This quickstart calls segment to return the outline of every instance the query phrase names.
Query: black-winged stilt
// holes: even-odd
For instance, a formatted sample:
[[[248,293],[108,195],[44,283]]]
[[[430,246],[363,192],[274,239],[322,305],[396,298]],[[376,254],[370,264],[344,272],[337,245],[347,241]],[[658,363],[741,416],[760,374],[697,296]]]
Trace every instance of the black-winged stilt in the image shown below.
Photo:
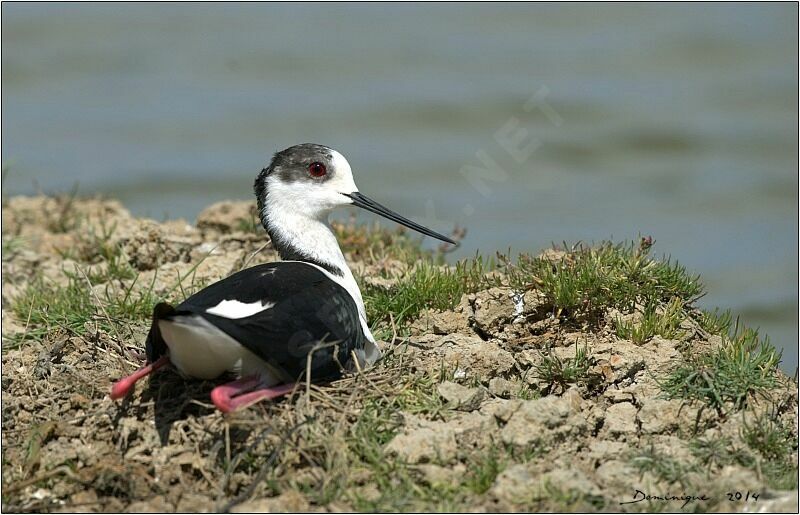
[[[361,194],[355,185],[349,163],[339,152],[318,144],[300,144],[276,153],[269,166],[261,171],[254,184],[261,221],[283,261],[247,268],[196,293],[177,306],[161,303],[155,306],[151,328],[146,342],[147,366],[113,384],[110,397],[117,399],[127,394],[138,380],[170,362],[184,375],[202,379],[212,379],[230,371],[238,380],[212,389],[211,398],[216,407],[224,412],[234,411],[263,399],[274,398],[288,393],[308,370],[312,380],[336,378],[343,370],[369,366],[379,359],[381,354],[369,329],[361,293],[329,225],[328,216],[333,209],[352,205],[366,209],[424,234],[454,244],[452,240],[405,218]]]

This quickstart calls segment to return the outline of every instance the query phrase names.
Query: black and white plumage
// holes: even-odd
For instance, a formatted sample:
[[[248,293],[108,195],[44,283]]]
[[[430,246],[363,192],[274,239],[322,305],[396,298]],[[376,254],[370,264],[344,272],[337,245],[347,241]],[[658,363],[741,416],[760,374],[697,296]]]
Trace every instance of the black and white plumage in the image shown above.
[[[376,213],[428,235],[454,244],[450,239],[412,222],[362,195],[355,186],[350,165],[340,153],[323,145],[301,144],[275,154],[269,166],[261,171],[254,184],[261,221],[283,261],[259,265],[236,273],[196,293],[174,308],[164,302],[155,306],[151,329],[146,342],[148,364],[137,372],[117,382],[112,389],[112,398],[119,398],[128,393],[138,379],[171,362],[183,375],[204,379],[213,379],[225,373],[233,373],[239,380],[216,388],[212,393],[212,400],[221,411],[232,411],[264,398],[271,398],[284,394],[308,372],[313,380],[336,378],[345,370],[368,367],[380,358],[380,352],[370,331],[361,294],[328,223],[328,215],[334,208],[354,205]]]
[[[317,267],[302,262],[290,261],[259,265],[239,272],[202,290],[174,308],[162,303],[156,309],[157,317],[147,341],[148,361],[154,362],[169,350],[172,363],[186,375],[211,380],[226,371],[233,371],[240,375],[261,374],[267,384],[295,381],[306,371],[306,357],[315,346],[310,365],[312,376],[321,379],[336,376],[342,367],[352,368],[353,351],[362,365],[367,362],[364,349],[368,339],[361,327],[357,305],[346,290]],[[206,332],[209,342],[198,357],[198,344],[168,347],[167,341],[189,340],[194,332]],[[231,339],[240,345],[229,344],[226,339]]]

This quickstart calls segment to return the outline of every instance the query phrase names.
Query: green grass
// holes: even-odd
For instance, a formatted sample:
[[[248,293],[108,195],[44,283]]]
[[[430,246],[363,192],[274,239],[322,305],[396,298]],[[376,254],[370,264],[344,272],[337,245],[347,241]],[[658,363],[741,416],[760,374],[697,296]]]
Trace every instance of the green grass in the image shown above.
[[[291,474],[284,474],[282,466],[271,468],[263,487],[273,495],[290,488],[300,490],[312,504],[323,506],[333,501],[343,502],[356,511],[462,511],[485,501],[485,496],[495,483],[498,475],[510,465],[541,459],[544,453],[542,449],[519,449],[494,443],[479,447],[460,448],[458,460],[465,468],[465,472],[452,474],[440,481],[428,479],[415,464],[410,464],[387,454],[386,446],[404,426],[404,417],[408,414],[424,415],[426,419],[448,420],[460,413],[446,405],[436,392],[438,383],[452,378],[452,371],[445,369],[433,374],[411,373],[399,362],[400,354],[390,351],[380,365],[368,372],[380,386],[375,388],[369,383],[362,382],[357,386],[342,387],[340,401],[347,401],[339,410],[324,409],[300,416],[306,423],[300,430],[286,432],[296,437],[280,460],[289,460],[289,467],[309,466],[319,471],[313,478],[298,480]],[[263,465],[268,452],[261,451],[250,459],[252,471]],[[434,458],[433,463],[449,469],[452,462],[440,463]],[[285,419],[276,416],[275,422]]]
[[[12,304],[12,309],[18,319],[26,324],[28,330],[7,340],[11,347],[21,344],[24,340],[41,338],[52,331],[60,329],[79,335],[85,334],[95,327],[105,331],[115,331],[127,323],[148,320],[152,313],[152,307],[159,300],[153,295],[152,288],[133,293],[134,281],[127,287],[107,283],[100,293],[92,290],[86,276],[81,276],[80,272],[69,272],[67,285],[59,285],[40,276],[34,278]]]
[[[769,342],[768,338],[761,338],[756,330],[745,328],[736,328],[731,335],[724,337],[723,345],[708,352],[697,354],[689,354],[683,358],[683,362],[660,384],[668,397],[699,400],[721,412],[725,412],[729,407],[740,409],[747,405],[748,399],[775,387],[777,383],[776,372],[781,356]]]
[[[102,221],[99,226],[90,226],[88,231],[79,239],[79,246],[85,249],[84,261],[95,262],[106,262],[106,269],[89,277],[93,283],[100,283],[113,280],[120,280],[133,279],[136,275],[136,271],[124,256],[122,247],[119,242],[115,242],[112,238],[116,229],[116,222],[109,227]]]
[[[644,309],[641,319],[637,321],[616,319],[614,323],[617,336],[630,340],[638,345],[642,345],[657,335],[670,339],[680,338],[684,334],[678,329],[685,316],[683,301],[676,296],[660,309],[656,302],[651,299]]]
[[[2,249],[3,259],[7,261],[11,259],[12,256],[25,247],[26,241],[25,237],[15,236],[4,236],[2,240]]]
[[[84,221],[83,216],[75,209],[75,203],[79,199],[78,192],[78,185],[77,182],[69,192],[56,195],[52,198],[56,201],[56,209],[52,211],[48,210],[45,214],[47,228],[54,233],[65,233],[73,231],[81,227]]]
[[[264,234],[264,230],[262,225],[255,212],[251,212],[250,216],[247,218],[239,218],[236,222],[236,229],[242,232],[254,234]]]
[[[86,334],[96,328],[109,332],[119,333],[128,330],[130,325],[150,321],[154,305],[160,301],[179,302],[205,283],[195,280],[194,273],[201,260],[185,274],[178,278],[166,292],[157,295],[154,290],[157,275],[137,289],[142,274],[133,271],[133,277],[130,281],[127,267],[125,274],[112,277],[107,275],[87,274],[85,270],[77,267],[74,271],[64,271],[66,284],[59,284],[40,275],[35,276],[11,303],[11,308],[18,320],[26,327],[27,331],[4,338],[4,348],[16,348],[28,339],[41,339],[52,331],[60,329],[78,335]],[[189,278],[189,284],[183,285]]]
[[[700,316],[698,321],[703,329],[710,334],[715,335],[728,335],[734,325],[733,313],[729,310],[722,311],[717,308],[714,312],[706,311],[701,311]]]
[[[42,337],[54,329],[63,328],[82,334],[86,331],[84,325],[91,319],[95,312],[88,289],[75,279],[70,279],[66,286],[60,286],[39,276],[33,279],[22,292],[12,303],[12,309],[17,319],[23,322],[28,329],[26,333],[17,335],[7,340],[12,342],[17,339],[33,338]]]
[[[467,473],[464,478],[463,485],[474,494],[481,495],[487,492],[493,485],[497,476],[505,469],[509,462],[510,458],[506,450],[498,447],[493,444],[486,449],[482,449],[480,452],[473,454],[467,462]]]
[[[543,294],[546,303],[563,322],[581,325],[587,323],[597,326],[604,321],[605,314],[611,307],[630,314],[639,305],[646,306],[641,323],[614,321],[619,335],[643,344],[657,333],[666,338],[678,338],[683,335],[679,328],[692,302],[702,294],[702,287],[697,276],[689,275],[683,266],[669,259],[659,260],[650,257],[651,244],[646,242],[621,244],[602,243],[594,247],[576,246],[555,261],[523,254],[515,260],[498,253],[497,259],[487,260],[479,256],[458,262],[455,267],[437,266],[443,256],[422,251],[418,243],[406,237],[404,233],[376,232],[350,225],[334,225],[335,230],[346,251],[355,253],[371,262],[378,262],[389,257],[414,265],[412,271],[390,288],[366,285],[362,287],[369,320],[378,334],[385,336],[390,319],[401,329],[416,318],[423,309],[430,308],[443,310],[455,307],[464,293],[471,293],[493,286],[508,286],[519,292],[534,288]]]
[[[797,486],[797,470],[791,459],[796,452],[797,440],[794,434],[772,413],[763,413],[749,422],[745,419],[740,435],[740,440],[735,441],[729,437],[699,438],[690,442],[690,448],[694,456],[711,471],[715,472],[723,467],[731,465],[741,466],[755,471],[757,475],[761,476],[769,487],[778,490],[790,490]]]
[[[759,464],[758,469],[771,489],[789,491],[797,488],[798,480],[798,469],[790,460],[768,460]]]
[[[429,392],[441,378],[436,378],[432,384],[425,376],[405,376],[400,380],[404,394],[369,399],[359,411],[357,417],[344,434],[332,435],[330,425],[313,426],[298,447],[304,449],[310,444],[315,448],[302,451],[314,464],[321,464],[323,469],[318,483],[303,486],[302,491],[312,503],[322,505],[335,500],[345,501],[356,511],[390,512],[405,511],[463,511],[483,500],[496,481],[498,475],[509,466],[541,458],[543,453],[540,449],[521,450],[494,444],[474,449],[463,449],[459,460],[466,468],[465,473],[452,475],[449,480],[430,482],[418,472],[416,465],[406,463],[386,454],[385,447],[402,427],[402,419],[396,415],[412,406],[430,406],[427,401],[420,403],[419,399],[426,399]],[[359,485],[370,485],[376,495],[363,495]],[[275,490],[279,492],[286,481],[276,477]],[[446,418],[452,416],[454,412],[446,408],[437,415]],[[429,407],[427,415],[434,415],[438,408]],[[446,470],[451,464],[443,463]]]
[[[300,438],[294,449],[299,449],[305,461],[323,469],[317,480],[301,486],[301,490],[312,503],[323,505],[335,500],[346,501],[357,511],[418,511],[426,508],[452,511],[464,505],[467,489],[444,484],[428,485],[416,471],[414,466],[388,456],[384,448],[402,427],[403,421],[400,412],[432,413],[442,410],[441,401],[435,399],[435,379],[427,376],[398,376],[392,383],[393,395],[371,395],[357,410],[347,411],[353,418],[344,427],[312,418],[298,434]],[[274,476],[272,489],[279,491],[288,483],[295,487],[291,479]],[[368,486],[376,495],[367,495],[360,486]],[[294,455],[295,450],[289,450],[288,456]]]
[[[572,248],[556,261],[522,254],[514,261],[499,253],[497,263],[479,258],[461,261],[453,268],[435,266],[425,253],[402,233],[375,232],[349,225],[338,225],[339,237],[375,260],[384,259],[388,253],[409,263],[422,258],[409,274],[389,289],[373,286],[362,287],[368,316],[378,336],[389,337],[388,323],[393,320],[400,332],[426,308],[451,309],[459,302],[462,295],[496,285],[506,285],[517,291],[535,289],[542,293],[554,313],[567,323],[600,325],[610,307],[630,314],[639,306],[645,306],[639,321],[611,320],[617,335],[642,345],[657,335],[670,339],[681,339],[686,336],[679,326],[686,318],[700,314],[698,322],[708,333],[717,334],[731,330],[732,318],[729,312],[701,312],[693,308],[691,303],[704,293],[699,279],[674,260],[651,258],[652,242],[646,240],[622,244],[602,243],[593,247],[580,245]],[[662,387],[671,397],[701,400],[718,410],[728,403],[740,409],[749,397],[774,386],[775,372],[780,356],[766,339],[761,339],[754,330],[734,328],[723,347],[706,354],[687,353],[682,364],[662,382]],[[577,349],[575,358],[564,360],[546,354],[533,373],[553,387],[591,381],[586,372],[590,366],[585,350]],[[393,244],[398,246],[397,254],[391,254]],[[491,275],[498,270],[502,275]]]
[[[633,450],[628,458],[632,466],[641,474],[645,472],[650,472],[657,478],[670,484],[679,484],[683,486],[688,486],[688,474],[699,470],[695,464],[683,462],[669,456],[657,450],[651,444],[651,446]]]
[[[60,256],[91,265],[85,268],[83,272],[88,278],[92,284],[99,284],[111,281],[121,281],[133,279],[137,276],[137,272],[124,255],[121,243],[112,239],[116,228],[116,223],[107,226],[104,222],[100,222],[98,226],[92,225],[88,226],[87,230],[77,234],[76,244],[72,247],[58,251]],[[77,273],[64,270],[65,275],[72,278]]]
[[[690,442],[690,450],[703,466],[714,469],[730,465],[738,465],[750,468],[755,464],[755,459],[750,451],[740,446],[737,446],[731,438],[727,437],[718,437],[716,438],[699,438],[695,439]]]
[[[345,480],[339,489],[344,498],[349,498],[356,511],[400,511],[420,509],[424,506],[435,506],[441,509],[454,509],[455,503],[451,489],[444,485],[429,485],[418,479],[412,468],[401,461],[387,457],[383,448],[394,436],[402,423],[394,414],[408,401],[401,399],[397,405],[394,399],[380,399],[367,404],[355,426],[352,437],[345,440],[349,450],[346,454],[350,469],[369,471],[370,482],[376,487],[380,495],[376,498],[367,499],[351,493]],[[412,383],[408,385],[411,390],[426,389],[423,385],[418,386]]]
[[[758,452],[767,460],[783,460],[789,458],[796,445],[791,431],[772,413],[763,413],[749,423],[745,420],[741,435],[743,440],[754,450]]]
[[[798,443],[796,436],[790,428],[785,426],[773,410],[761,414],[749,422],[745,419],[741,433],[741,438],[757,455],[756,463],[754,468],[762,475],[771,488],[783,490],[789,490],[797,488],[798,472],[792,457],[796,456]]]
[[[590,378],[588,373],[589,369],[592,365],[592,360],[588,357],[586,345],[580,346],[576,343],[575,357],[564,360],[553,354],[549,353],[541,353],[542,359],[538,364],[534,365],[534,371],[535,377],[549,385],[546,389],[548,392],[553,391],[557,386],[563,389],[572,384],[586,384],[590,382]]]
[[[478,259],[459,261],[454,268],[435,265],[422,260],[407,276],[399,280],[397,284],[389,289],[366,285],[363,290],[368,319],[373,325],[389,322],[391,316],[396,324],[402,324],[415,319],[423,309],[429,308],[442,310],[451,309],[457,305],[463,294],[476,291],[485,285],[484,275],[487,269],[482,259]]]
[[[675,297],[688,304],[702,294],[702,287],[697,276],[688,274],[683,266],[670,260],[657,260],[650,257],[651,243],[636,243],[621,244],[603,243],[593,247],[580,245],[573,248],[560,259],[553,261],[522,254],[514,264],[506,256],[501,256],[502,268],[507,275],[511,286],[518,290],[535,288],[544,293],[555,313],[568,321],[579,322],[600,320],[605,310],[614,307],[624,312],[632,311],[637,303],[646,305],[667,303]]]

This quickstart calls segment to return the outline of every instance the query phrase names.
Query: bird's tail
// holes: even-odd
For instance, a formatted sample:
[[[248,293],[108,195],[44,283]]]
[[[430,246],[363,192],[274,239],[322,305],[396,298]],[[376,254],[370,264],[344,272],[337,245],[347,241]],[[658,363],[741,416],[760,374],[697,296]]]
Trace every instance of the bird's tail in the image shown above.
[[[175,313],[175,310],[169,303],[161,302],[154,307],[151,327],[146,340],[146,354],[148,363],[154,363],[162,356],[166,354],[167,350],[167,346],[160,333],[158,321],[162,319],[167,318]]]

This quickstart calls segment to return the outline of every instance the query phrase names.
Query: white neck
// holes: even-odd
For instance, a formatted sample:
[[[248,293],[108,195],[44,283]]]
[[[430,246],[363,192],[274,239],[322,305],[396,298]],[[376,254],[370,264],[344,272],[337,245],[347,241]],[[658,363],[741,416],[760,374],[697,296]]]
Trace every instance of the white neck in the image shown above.
[[[330,226],[327,213],[321,213],[315,218],[290,209],[281,209],[279,196],[272,202],[265,205],[262,219],[282,259],[310,262],[324,269],[334,280],[348,291],[356,303],[360,316],[366,325],[366,312],[361,293]]]
[[[294,213],[265,208],[266,213],[267,229],[274,241],[274,245],[281,255],[282,259],[301,260],[310,260],[318,263],[337,275],[352,275],[326,217],[320,219],[316,219]]]

